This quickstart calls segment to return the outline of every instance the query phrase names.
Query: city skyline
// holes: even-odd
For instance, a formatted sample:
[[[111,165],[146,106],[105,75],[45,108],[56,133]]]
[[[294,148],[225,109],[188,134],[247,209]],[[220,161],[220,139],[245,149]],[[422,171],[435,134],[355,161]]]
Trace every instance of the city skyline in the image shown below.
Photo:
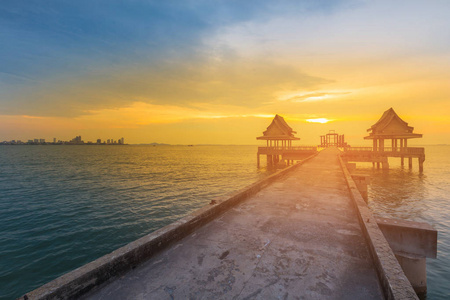
[[[51,141],[44,138],[36,138],[24,140],[18,139],[6,140],[0,141],[0,145],[59,145],[85,145],[83,144],[109,145],[113,144],[124,145],[125,143],[123,137],[117,139],[117,140],[113,139],[109,139],[103,140],[99,138],[94,141],[96,142],[90,141],[84,141],[80,134],[75,137],[68,141],[66,140],[60,140],[54,137]]]
[[[353,145],[366,145],[362,137],[383,111],[392,107],[424,137],[420,144],[445,144],[450,138],[450,96],[449,83],[450,42],[441,32],[450,26],[450,3],[446,1],[380,1],[374,2],[350,0],[328,1],[220,1],[216,3],[205,1],[180,1],[175,3],[140,1],[80,1],[68,3],[6,0],[0,9],[0,25],[3,43],[0,52],[0,140],[25,139],[31,135],[49,139],[59,135],[63,141],[80,134],[93,142],[99,136],[126,136],[128,142],[133,144],[154,142],[174,144],[258,144],[254,138],[276,114],[282,115],[297,132],[302,144],[317,144],[317,137],[331,130],[346,134],[346,140]]]

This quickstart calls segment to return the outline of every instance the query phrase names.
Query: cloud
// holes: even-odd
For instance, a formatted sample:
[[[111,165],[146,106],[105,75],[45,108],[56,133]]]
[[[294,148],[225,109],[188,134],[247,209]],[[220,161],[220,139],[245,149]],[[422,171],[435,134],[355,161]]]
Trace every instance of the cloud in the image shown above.
[[[325,10],[335,6],[336,1],[306,1],[301,4],[291,1],[282,1],[276,5],[271,1],[208,1],[204,0],[192,1],[151,1],[137,0],[133,1],[89,0],[68,1],[50,0],[45,2],[37,0],[4,0],[0,8],[0,34],[2,41],[0,52],[2,59],[1,71],[5,74],[16,73],[34,78],[51,77],[56,73],[82,72],[95,66],[125,64],[142,60],[153,61],[171,58],[180,54],[194,53],[203,46],[204,39],[216,33],[217,29],[234,24],[261,19],[266,20],[277,14],[282,14],[294,10],[300,10],[304,13]]]
[[[295,67],[262,59],[246,60],[233,56],[225,56],[218,60],[207,57],[193,61],[183,61],[137,66],[125,68],[111,68],[68,80],[56,80],[52,83],[40,85],[39,87],[23,88],[21,94],[17,93],[11,98],[15,100],[3,105],[4,114],[18,114],[56,116],[76,116],[87,114],[92,110],[103,108],[115,108],[125,106],[137,101],[154,104],[175,105],[190,107],[199,103],[226,104],[249,108],[255,108],[267,103],[276,101],[275,95],[281,90],[295,90],[312,88],[330,81],[325,79],[306,74]]]
[[[205,1],[125,1],[87,0],[71,1],[5,0],[0,7],[0,36],[2,43],[0,50],[0,100],[3,114],[26,114],[68,116],[77,116],[93,109],[125,106],[139,99],[154,103],[175,103],[204,102],[240,104],[244,106],[255,106],[259,102],[273,101],[272,94],[279,88],[308,88],[326,80],[306,74],[296,66],[285,64],[263,57],[248,60],[225,44],[211,44],[223,29],[237,24],[264,23],[277,16],[293,16],[330,13],[347,1],[267,1]]]
[[[286,94],[279,97],[278,100],[282,101],[299,102],[311,102],[328,100],[330,99],[339,97],[339,96],[351,94],[351,92],[335,92],[329,91],[331,92],[310,92],[302,93]]]

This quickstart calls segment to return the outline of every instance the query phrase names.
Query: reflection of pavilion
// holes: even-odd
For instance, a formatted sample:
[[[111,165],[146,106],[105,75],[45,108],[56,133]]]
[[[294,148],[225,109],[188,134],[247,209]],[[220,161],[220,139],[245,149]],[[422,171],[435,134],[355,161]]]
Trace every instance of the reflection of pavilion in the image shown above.
[[[413,138],[421,138],[422,134],[413,133],[414,128],[410,126],[398,116],[392,108],[384,112],[381,118],[367,130],[371,133],[363,139],[373,139],[373,147],[350,147],[346,149],[344,156],[349,161],[368,161],[379,166],[381,162],[383,168],[389,168],[388,157],[400,157],[402,166],[404,165],[404,158],[408,158],[409,162],[409,168],[412,168],[412,158],[418,158],[420,171],[423,171],[423,163],[425,160],[424,148],[414,147],[407,147],[407,140]],[[391,147],[385,147],[385,140],[391,140]]]
[[[267,163],[268,167],[272,167],[281,164],[283,165],[293,163],[294,160],[302,159],[317,152],[316,147],[292,147],[292,141],[301,139],[293,135],[297,133],[286,123],[283,117],[276,115],[269,126],[268,126],[266,131],[263,132],[263,136],[257,137],[257,140],[266,140],[266,147],[258,147],[257,162],[258,168],[260,165],[260,155],[267,155]]]

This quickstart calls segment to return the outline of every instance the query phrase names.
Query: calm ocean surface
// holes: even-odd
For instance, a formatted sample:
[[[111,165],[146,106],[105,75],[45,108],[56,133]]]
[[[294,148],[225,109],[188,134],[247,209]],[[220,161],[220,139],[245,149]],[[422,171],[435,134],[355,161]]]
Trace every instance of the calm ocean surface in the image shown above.
[[[0,299],[13,299],[65,273],[91,261],[167,224],[208,203],[212,198],[232,192],[268,175],[266,169],[256,170],[256,146],[47,146],[0,146]],[[369,205],[377,215],[427,222],[439,230],[438,259],[428,261],[428,299],[450,299],[450,146],[427,146],[424,173],[419,174],[416,160],[412,170],[401,168],[394,159],[390,160],[392,170],[387,171],[375,170],[369,164],[358,164],[358,171],[372,175],[372,184],[369,190]]]

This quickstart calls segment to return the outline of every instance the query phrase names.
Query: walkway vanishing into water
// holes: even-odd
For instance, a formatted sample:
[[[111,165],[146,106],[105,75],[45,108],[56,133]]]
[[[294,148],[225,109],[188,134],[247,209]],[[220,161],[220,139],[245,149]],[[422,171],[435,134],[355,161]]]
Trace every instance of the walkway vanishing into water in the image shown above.
[[[339,162],[337,149],[330,148],[323,151],[285,177],[276,181],[256,194],[181,240],[167,248],[133,270],[88,295],[87,299],[322,299],[384,299],[371,257],[360,226]]]

